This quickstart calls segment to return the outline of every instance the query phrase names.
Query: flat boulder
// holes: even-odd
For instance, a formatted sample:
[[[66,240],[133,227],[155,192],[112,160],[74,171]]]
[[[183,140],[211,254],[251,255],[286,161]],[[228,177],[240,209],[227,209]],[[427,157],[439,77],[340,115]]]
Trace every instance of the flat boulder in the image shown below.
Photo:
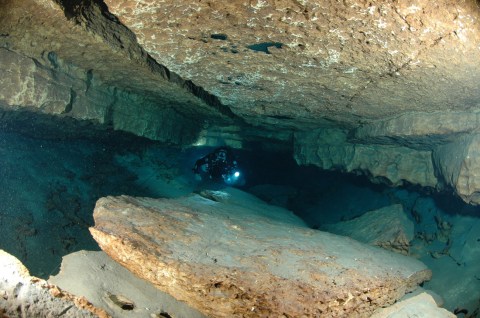
[[[269,205],[252,196],[235,189],[226,189],[222,200],[213,200],[211,196],[194,194],[189,196],[173,199],[136,198],[127,196],[107,197],[98,200],[94,211],[95,227],[89,228],[94,238],[108,255],[138,276],[152,283],[161,290],[186,303],[210,317],[369,317],[377,308],[388,306],[432,276],[424,264],[414,259],[376,247],[367,245],[348,238],[308,228],[300,219],[287,210]]]
[[[409,255],[410,242],[414,239],[414,224],[406,215],[401,204],[396,204],[375,210],[369,211],[358,217],[333,224],[328,224],[321,227],[320,229],[340,235],[348,236],[361,242],[378,246],[403,254]]]
[[[432,317],[439,318],[456,318],[457,316],[445,309],[439,307],[433,297],[426,292],[423,292],[410,298],[405,299],[387,308],[380,309],[370,318],[402,318],[409,317],[428,318]]]
[[[0,249],[0,317],[49,317],[82,318],[92,317],[106,318],[110,317],[104,310],[94,306],[84,297],[78,297],[63,290],[56,286],[36,277],[30,275],[27,269],[18,259],[4,251]]]

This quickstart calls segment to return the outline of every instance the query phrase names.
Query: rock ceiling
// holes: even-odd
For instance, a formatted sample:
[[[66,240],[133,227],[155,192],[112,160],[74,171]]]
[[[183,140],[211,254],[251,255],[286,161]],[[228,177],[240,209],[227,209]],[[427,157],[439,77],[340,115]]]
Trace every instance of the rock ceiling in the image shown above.
[[[214,94],[237,115],[252,123],[276,124],[281,123],[303,130],[307,127],[317,127],[325,120],[352,125],[414,111],[434,112],[463,110],[477,107],[480,93],[477,89],[480,77],[478,61],[480,36],[479,31],[478,9],[472,1],[337,1],[333,0],[311,1],[284,0],[280,1],[253,0],[215,1],[123,1],[105,0],[109,10],[136,35],[139,43],[156,61]]]
[[[205,102],[255,125],[274,125],[302,130],[331,125],[354,127],[373,120],[389,118],[411,112],[447,112],[477,109],[480,93],[477,89],[480,72],[478,63],[480,39],[479,9],[475,1],[333,1],[265,1],[170,1],[148,0],[126,1],[35,1],[28,0],[14,1],[2,0],[2,44],[31,56],[53,51],[61,58],[93,73],[112,85],[169,101],[168,97],[196,108],[200,107],[185,94],[168,92],[160,78],[174,82]]]

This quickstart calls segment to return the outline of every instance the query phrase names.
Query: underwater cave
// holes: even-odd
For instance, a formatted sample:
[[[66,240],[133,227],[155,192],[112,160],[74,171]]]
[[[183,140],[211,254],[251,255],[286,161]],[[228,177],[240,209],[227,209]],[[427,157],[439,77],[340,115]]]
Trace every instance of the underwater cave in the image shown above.
[[[0,317],[410,317],[480,317],[480,163],[479,106],[480,12],[477,1],[404,4],[385,1],[326,4],[322,1],[242,2],[141,1],[83,0],[0,0]]]

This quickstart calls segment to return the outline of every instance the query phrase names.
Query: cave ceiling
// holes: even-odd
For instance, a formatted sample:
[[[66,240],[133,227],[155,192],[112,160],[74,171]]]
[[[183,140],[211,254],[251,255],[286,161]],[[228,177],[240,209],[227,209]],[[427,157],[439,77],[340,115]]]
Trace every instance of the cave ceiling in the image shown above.
[[[252,1],[171,1],[149,0],[125,1],[100,1],[2,0],[0,45],[33,58],[49,60],[48,52],[54,52],[59,59],[95,74],[99,81],[139,94],[160,105],[168,105],[183,114],[208,118],[227,124],[244,123],[273,130],[308,130],[320,127],[337,126],[351,128],[416,112],[427,113],[470,111],[479,110],[480,48],[478,5],[475,1],[333,1],[256,0]]]

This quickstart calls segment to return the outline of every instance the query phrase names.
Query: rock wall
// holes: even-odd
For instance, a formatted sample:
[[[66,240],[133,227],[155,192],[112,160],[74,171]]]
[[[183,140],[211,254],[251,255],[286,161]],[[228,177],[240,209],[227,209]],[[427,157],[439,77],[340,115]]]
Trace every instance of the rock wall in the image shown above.
[[[438,146],[433,153],[434,162],[442,177],[441,181],[455,189],[457,194],[465,201],[476,205],[480,204],[480,135],[474,135],[463,136],[452,142],[444,145]]]
[[[476,131],[477,114],[458,113],[449,117],[444,114],[432,117],[420,116],[415,119],[402,117],[397,119],[364,126],[349,132],[337,129],[324,129],[311,132],[296,133],[294,141],[294,155],[298,164],[307,165],[312,164],[327,170],[336,170],[364,174],[374,182],[382,182],[396,187],[407,183],[440,190],[452,190],[467,203],[476,205],[480,204],[480,150],[480,138]],[[426,131],[431,131],[433,135],[428,135]]]
[[[63,61],[59,60],[55,52],[44,53],[41,60],[28,57],[9,50],[0,48],[0,60],[2,64],[0,71],[0,106],[5,110],[29,110],[62,117],[68,116],[80,120],[88,120],[115,129],[134,133],[155,140],[177,143],[187,143],[195,141],[202,125],[196,121],[183,116],[170,106],[162,107],[147,97],[134,93],[130,93],[102,83],[91,71],[86,72],[71,65],[65,65]]]
[[[62,117],[66,116],[81,120],[87,120],[156,140],[183,144],[194,143],[208,116],[210,125],[215,122],[224,124],[231,121],[228,113],[220,109],[214,97],[200,88],[170,72],[150,58],[135,41],[135,36],[117,22],[99,3],[93,2],[78,6],[84,9],[74,14],[52,1],[26,1],[3,1],[0,16],[0,59],[2,66],[0,73],[0,106],[7,110],[27,109]]]
[[[374,182],[382,182],[396,186],[402,185],[406,182],[427,187],[436,187],[438,183],[431,158],[431,152],[418,150],[402,146],[392,145],[351,143],[347,139],[347,132],[337,129],[326,129],[313,132],[295,134],[295,158],[298,164],[307,165],[312,164],[327,170],[337,170],[365,174]]]

